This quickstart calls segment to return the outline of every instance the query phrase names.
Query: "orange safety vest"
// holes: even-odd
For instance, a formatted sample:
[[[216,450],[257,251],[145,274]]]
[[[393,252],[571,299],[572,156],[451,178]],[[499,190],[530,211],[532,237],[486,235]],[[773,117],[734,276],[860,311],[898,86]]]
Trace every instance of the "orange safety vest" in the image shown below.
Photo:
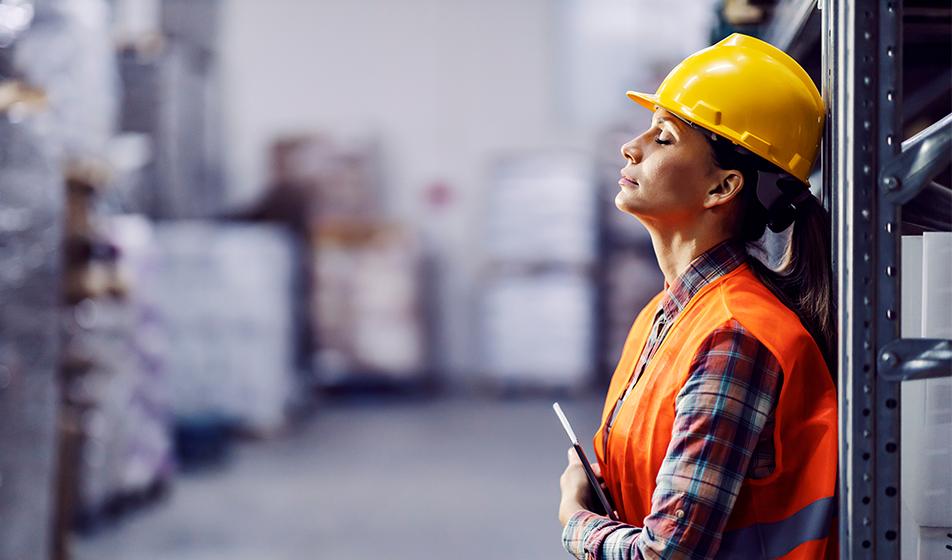
[[[620,406],[605,445],[604,429],[612,408],[630,383],[663,292],[654,298],[641,312],[633,325],[610,385],[600,428],[594,438],[596,454],[621,520],[640,527],[650,512],[656,478],[672,437],[676,397],[686,382],[691,364],[706,337],[733,317],[772,352],[782,366],[783,378],[775,413],[775,470],[764,479],[745,479],[726,526],[717,558],[745,559],[776,558],[813,560],[836,557],[836,529],[833,523],[837,469],[837,395],[820,350],[795,313],[780,302],[756,277],[747,264],[743,264],[700,289],[681,312],[630,394]]]

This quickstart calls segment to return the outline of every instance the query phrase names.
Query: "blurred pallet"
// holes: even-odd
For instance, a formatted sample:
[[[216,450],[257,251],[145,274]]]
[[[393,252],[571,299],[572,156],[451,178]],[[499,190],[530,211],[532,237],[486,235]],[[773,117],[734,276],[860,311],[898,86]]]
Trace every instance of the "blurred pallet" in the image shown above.
[[[477,333],[478,385],[497,396],[581,391],[595,380],[596,330],[599,213],[596,169],[588,155],[567,151],[545,151],[513,155],[498,161],[488,183],[484,226],[483,263],[479,289]]]
[[[317,226],[311,235],[313,289],[311,314],[314,331],[314,366],[317,384],[323,388],[387,386],[422,387],[430,382],[427,359],[426,328],[422,297],[422,255],[418,240],[409,230],[392,224],[370,222]]]

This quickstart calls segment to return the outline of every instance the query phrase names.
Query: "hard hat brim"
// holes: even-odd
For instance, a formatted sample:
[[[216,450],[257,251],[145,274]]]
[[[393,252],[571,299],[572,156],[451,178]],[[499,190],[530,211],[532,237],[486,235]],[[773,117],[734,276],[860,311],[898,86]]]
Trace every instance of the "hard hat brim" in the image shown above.
[[[628,98],[651,111],[655,112],[658,108],[662,108],[672,113],[678,118],[695,126],[699,126],[704,127],[696,122],[696,120],[689,117],[690,113],[681,109],[669,106],[661,102],[656,94],[651,94],[632,91],[628,91],[626,94]],[[710,131],[717,133],[714,129]]]
[[[662,108],[672,113],[679,118],[694,125],[698,126],[694,119],[690,118],[688,112],[666,105],[661,102],[656,94],[651,94],[632,91],[628,91],[626,94],[628,98],[651,111],[655,112],[658,108]]]
[[[626,94],[628,98],[653,112],[658,105],[657,100],[657,96],[653,94],[644,93],[632,91],[628,91]]]
[[[659,108],[663,108],[683,120],[697,126],[702,126],[695,121],[697,120],[690,117],[690,113],[682,108],[674,107],[665,104],[659,101],[659,97],[655,94],[641,93],[643,92],[628,91],[626,94],[628,98],[651,111],[654,112]]]

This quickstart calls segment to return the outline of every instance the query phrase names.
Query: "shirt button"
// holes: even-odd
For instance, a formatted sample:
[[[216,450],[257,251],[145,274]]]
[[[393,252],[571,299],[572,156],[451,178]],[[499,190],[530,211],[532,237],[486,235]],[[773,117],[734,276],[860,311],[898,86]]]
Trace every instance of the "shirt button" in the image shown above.
[[[677,518],[682,519],[684,518],[685,514],[683,510],[679,509],[675,512]]]

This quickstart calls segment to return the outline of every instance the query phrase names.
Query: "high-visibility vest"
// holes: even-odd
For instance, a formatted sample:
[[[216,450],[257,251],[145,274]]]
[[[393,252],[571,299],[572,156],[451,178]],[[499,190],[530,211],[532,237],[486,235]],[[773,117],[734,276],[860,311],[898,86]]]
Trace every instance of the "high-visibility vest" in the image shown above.
[[[654,315],[664,293],[657,295],[640,313],[631,330],[609,388],[601,426],[594,438],[597,459],[622,521],[640,527],[649,514],[657,476],[672,436],[676,397],[688,379],[690,366],[705,338],[730,319],[735,319],[772,352],[782,366],[783,378],[774,418],[775,470],[763,479],[745,478],[723,535],[717,558],[757,559],[761,558],[810,559],[836,558],[836,528],[832,519],[836,510],[837,450],[837,394],[820,350],[795,313],[780,302],[756,277],[748,265],[743,264],[700,289],[680,313],[628,397],[621,404],[605,443],[603,430],[614,405],[631,382],[638,359],[647,340]]]

